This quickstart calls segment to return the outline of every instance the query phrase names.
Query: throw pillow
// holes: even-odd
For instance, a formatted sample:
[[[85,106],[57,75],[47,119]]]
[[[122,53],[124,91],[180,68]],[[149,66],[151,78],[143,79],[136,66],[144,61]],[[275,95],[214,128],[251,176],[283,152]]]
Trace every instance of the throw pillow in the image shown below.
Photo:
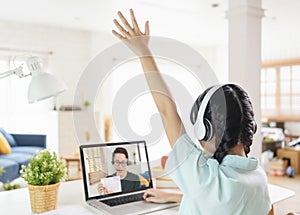
[[[16,142],[13,136],[5,131],[3,128],[0,128],[0,134],[1,132],[11,147],[17,146]]]
[[[0,154],[10,154],[11,152],[11,148],[8,142],[2,133],[0,133]]]

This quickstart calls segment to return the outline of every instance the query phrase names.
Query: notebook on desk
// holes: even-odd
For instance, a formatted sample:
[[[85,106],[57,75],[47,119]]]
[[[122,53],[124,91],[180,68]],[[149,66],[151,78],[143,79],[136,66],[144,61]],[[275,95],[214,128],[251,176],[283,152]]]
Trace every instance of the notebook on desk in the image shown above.
[[[81,145],[80,150],[85,197],[86,203],[92,206],[104,214],[116,215],[135,214],[143,214],[177,206],[178,204],[174,203],[162,204],[146,203],[142,197],[146,189],[153,188],[151,173],[146,144],[145,141],[134,141],[132,142],[124,142],[99,144]]]

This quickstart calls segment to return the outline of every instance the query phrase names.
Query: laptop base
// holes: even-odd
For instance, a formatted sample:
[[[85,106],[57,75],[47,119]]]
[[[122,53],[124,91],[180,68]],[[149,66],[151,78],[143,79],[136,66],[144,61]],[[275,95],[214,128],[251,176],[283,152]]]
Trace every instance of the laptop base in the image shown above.
[[[87,202],[88,205],[95,208],[95,210],[100,211],[102,215],[103,214],[108,215],[138,215],[147,214],[158,211],[164,210],[169,208],[173,208],[179,206],[179,204],[177,203],[168,203],[162,204],[154,203],[150,203],[143,201],[128,203],[125,205],[120,205],[112,207],[110,207],[101,202],[97,200],[92,200]]]

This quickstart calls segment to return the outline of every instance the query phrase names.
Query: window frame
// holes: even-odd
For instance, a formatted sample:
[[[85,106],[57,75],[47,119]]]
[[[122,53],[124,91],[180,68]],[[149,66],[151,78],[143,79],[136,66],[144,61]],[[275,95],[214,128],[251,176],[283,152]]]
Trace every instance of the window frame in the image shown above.
[[[299,67],[297,71],[294,69],[300,66],[300,58],[295,59],[291,59],[271,61],[267,61],[262,63],[261,71],[262,73],[261,80],[261,87],[263,84],[270,83],[262,78],[267,76],[262,74],[270,69],[274,69],[276,79],[275,82],[275,96],[275,107],[274,109],[270,108],[268,110],[266,103],[268,94],[264,93],[268,90],[263,91],[262,87],[261,88],[261,108],[263,121],[283,121],[300,122],[300,110],[299,105],[295,105],[295,100],[300,97],[300,92],[293,93],[293,84],[300,82],[300,79],[294,80],[293,76],[296,72],[300,72]],[[281,73],[286,66],[290,74],[288,79],[282,79]],[[283,93],[281,89],[283,82],[289,82],[289,88],[288,93]],[[289,97],[289,104],[287,109],[283,109],[282,100],[283,97]],[[273,97],[270,94],[269,97]]]

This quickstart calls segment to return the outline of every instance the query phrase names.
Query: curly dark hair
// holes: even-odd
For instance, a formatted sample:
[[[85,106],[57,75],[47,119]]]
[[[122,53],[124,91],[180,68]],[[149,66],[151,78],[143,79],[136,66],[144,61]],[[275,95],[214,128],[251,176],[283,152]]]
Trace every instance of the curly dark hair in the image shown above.
[[[256,131],[256,124],[254,118],[253,107],[248,95],[241,87],[235,84],[226,84],[219,88],[210,99],[203,116],[211,122],[216,142],[216,150],[213,156],[220,164],[223,159],[228,153],[228,151],[239,143],[243,144],[246,156],[250,151],[250,147],[252,144],[253,136]],[[191,122],[195,124],[201,103],[207,93],[212,88],[208,88],[198,97],[193,106],[191,111],[190,118]]]

